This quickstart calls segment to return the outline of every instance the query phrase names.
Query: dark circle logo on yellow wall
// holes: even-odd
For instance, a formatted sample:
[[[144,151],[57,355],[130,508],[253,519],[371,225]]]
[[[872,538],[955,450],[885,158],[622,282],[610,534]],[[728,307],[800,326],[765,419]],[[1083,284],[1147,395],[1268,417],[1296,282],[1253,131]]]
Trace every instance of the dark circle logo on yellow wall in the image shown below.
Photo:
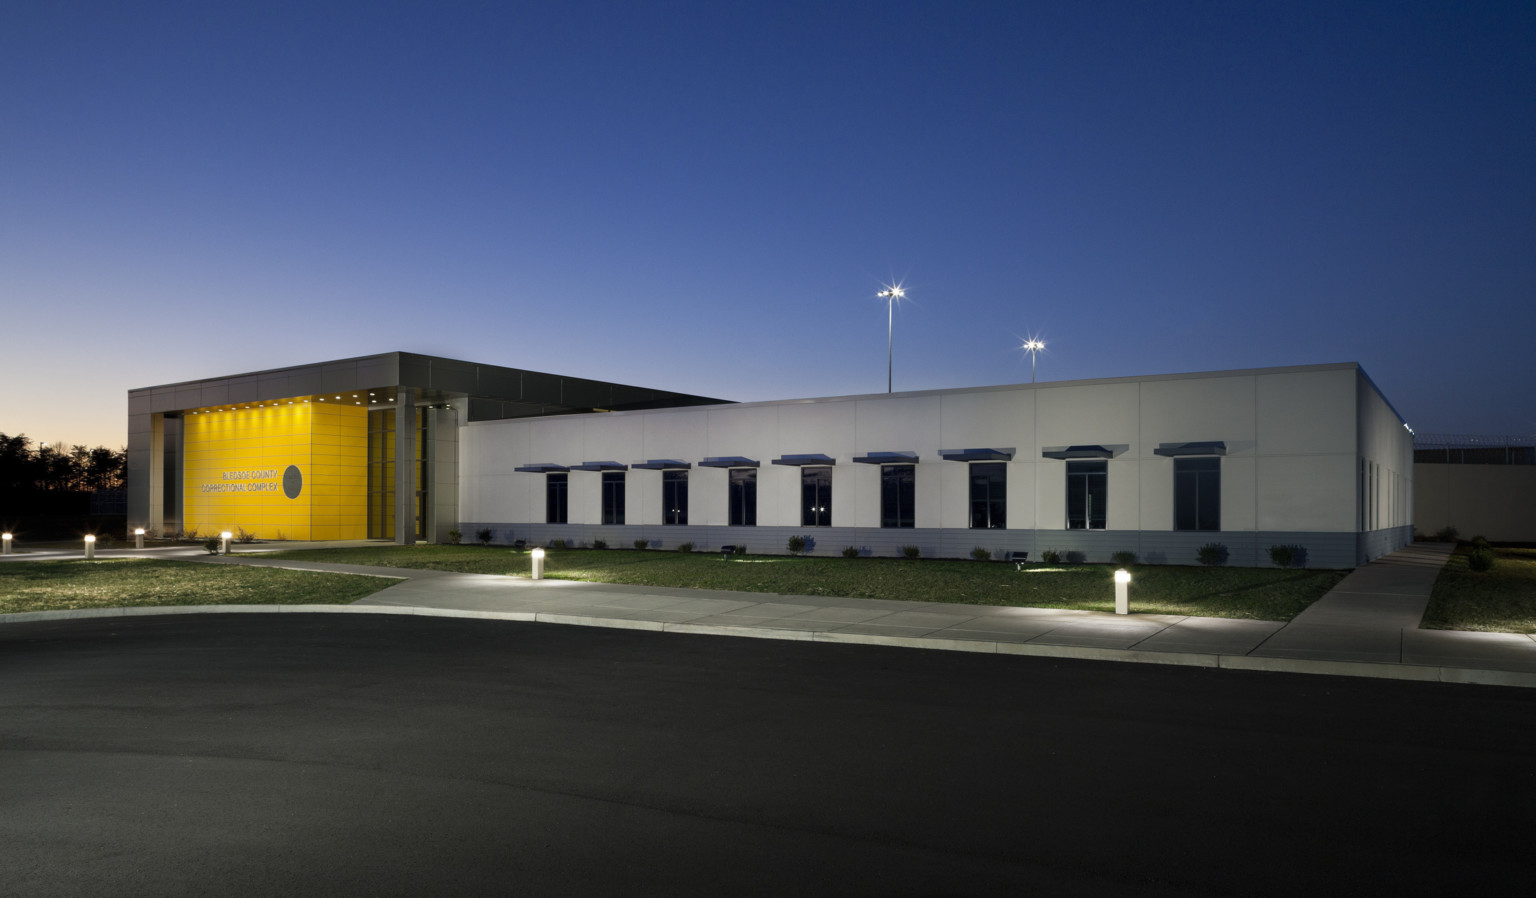
[[[289,465],[283,473],[283,490],[288,499],[296,499],[301,493],[303,482],[302,474],[296,465]]]

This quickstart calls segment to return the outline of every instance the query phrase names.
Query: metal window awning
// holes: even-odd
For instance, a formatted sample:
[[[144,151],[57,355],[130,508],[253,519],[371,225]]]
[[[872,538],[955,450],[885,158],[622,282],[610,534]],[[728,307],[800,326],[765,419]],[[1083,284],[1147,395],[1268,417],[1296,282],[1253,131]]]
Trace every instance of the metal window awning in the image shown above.
[[[533,464],[514,468],[514,471],[528,473],[563,473],[568,471],[570,467],[547,463],[542,464]]]
[[[775,465],[800,466],[814,465],[818,466],[825,465],[834,465],[837,460],[824,454],[787,454],[779,458],[774,459],[770,462]]]
[[[1015,448],[976,448],[972,449],[948,450],[940,450],[940,455],[944,460],[964,462],[985,461],[1011,461],[1015,454]]]
[[[728,468],[735,467],[760,467],[759,461],[739,456],[727,456],[725,457],[706,457],[698,463],[702,467]]]
[[[634,463],[630,467],[635,469],[654,470],[685,470],[691,468],[691,463],[675,459],[650,459],[646,461]]]
[[[1162,443],[1154,451],[1155,455],[1167,457],[1196,456],[1225,456],[1227,452],[1225,441],[1200,441],[1198,442],[1170,443]]]
[[[627,466],[614,461],[587,461],[577,465],[571,466],[571,470],[605,472],[627,470]]]
[[[1115,454],[1112,448],[1100,445],[1074,445],[1062,447],[1046,447],[1042,450],[1041,457],[1060,460],[1097,459],[1111,459]]]
[[[866,464],[915,464],[919,462],[918,453],[907,451],[881,451],[877,452],[871,452],[866,455],[853,457],[852,462]]]

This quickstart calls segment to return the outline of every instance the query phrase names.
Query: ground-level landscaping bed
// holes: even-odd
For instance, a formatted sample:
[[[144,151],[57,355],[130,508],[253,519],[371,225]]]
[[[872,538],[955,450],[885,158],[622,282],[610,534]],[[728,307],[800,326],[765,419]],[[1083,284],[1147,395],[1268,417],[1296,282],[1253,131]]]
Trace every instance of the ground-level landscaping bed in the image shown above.
[[[768,556],[737,556],[725,561],[719,553],[571,549],[548,552],[544,576],[549,578],[650,586],[733,590],[782,594],[1113,611],[1112,565],[1025,565],[1022,571],[1010,563],[968,561]],[[1342,571],[1132,565],[1131,612],[1287,621],[1328,591],[1347,573]],[[505,547],[422,545],[409,547],[383,546],[287,551],[269,557],[527,577],[531,556]]]
[[[1472,570],[1476,547],[1463,543],[1451,557],[1435,582],[1431,599],[1422,623],[1423,628],[1525,633],[1536,633],[1536,548],[1491,547],[1484,550],[1492,554],[1493,566],[1485,571]]]
[[[116,559],[49,561],[7,561],[0,564],[0,613],[150,606],[249,604],[347,604],[388,586],[394,581],[376,577],[182,561],[121,558]]]

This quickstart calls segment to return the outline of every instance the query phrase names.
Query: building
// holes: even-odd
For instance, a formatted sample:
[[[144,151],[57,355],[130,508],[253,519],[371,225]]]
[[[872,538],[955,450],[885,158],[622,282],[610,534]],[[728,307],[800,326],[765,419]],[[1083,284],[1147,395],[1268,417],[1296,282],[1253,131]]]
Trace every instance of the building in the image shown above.
[[[1536,543],[1536,435],[1512,436],[1421,434],[1415,436],[1415,525],[1420,532],[1432,536],[1446,528],[1455,528],[1464,539],[1480,535],[1494,542]]]
[[[1052,549],[1097,562],[1125,550],[1147,563],[1194,563],[1199,547],[1218,542],[1234,565],[1267,564],[1271,544],[1300,545],[1311,567],[1351,567],[1406,544],[1412,538],[1413,435],[1364,372],[1354,363],[764,402],[736,403],[397,353],[344,362],[131,392],[130,518],[206,529],[242,526],[263,536],[318,539],[350,535],[443,541],[455,526],[466,536],[490,529],[496,542],[631,545],[642,538],[657,547],[739,545],[754,553],[783,553],[790,536],[805,536],[815,554],[835,554],[852,545],[865,554],[890,556],[913,544],[927,557],[964,557],[980,546],[999,556]],[[414,516],[393,503],[393,495],[418,495]],[[417,424],[402,428],[396,408],[415,408]],[[307,511],[289,488],[310,489]]]

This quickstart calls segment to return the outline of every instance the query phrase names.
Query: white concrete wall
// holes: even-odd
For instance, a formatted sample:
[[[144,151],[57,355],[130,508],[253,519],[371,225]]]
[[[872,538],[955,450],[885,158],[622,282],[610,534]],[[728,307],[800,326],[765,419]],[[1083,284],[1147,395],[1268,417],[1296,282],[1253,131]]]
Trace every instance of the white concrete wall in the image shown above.
[[[1153,454],[1160,443],[1224,440],[1228,452],[1222,467],[1222,531],[1356,531],[1357,441],[1394,475],[1411,472],[1411,446],[1392,433],[1402,425],[1352,364],[913,393],[484,422],[465,426],[461,439],[460,516],[464,521],[544,522],[544,476],[512,472],[519,465],[611,460],[630,464],[657,457],[690,460],[690,526],[724,525],[727,521],[726,470],[697,467],[704,457],[740,455],[759,460],[758,526],[798,527],[800,470],[769,463],[783,454],[823,453],[838,459],[833,478],[833,527],[879,527],[879,467],[852,463],[853,456],[878,451],[916,451],[920,458],[916,482],[916,528],[968,529],[968,465],[940,460],[938,450],[1015,447],[1017,453],[1007,469],[1009,530],[1065,528],[1065,463],[1040,457],[1043,447],[1091,444],[1124,447],[1109,463],[1109,530],[1171,531],[1173,527],[1173,460]],[[660,471],[630,470],[627,482],[628,524],[660,524]],[[570,522],[600,522],[599,474],[571,472]],[[1357,424],[1357,403],[1368,412]]]

